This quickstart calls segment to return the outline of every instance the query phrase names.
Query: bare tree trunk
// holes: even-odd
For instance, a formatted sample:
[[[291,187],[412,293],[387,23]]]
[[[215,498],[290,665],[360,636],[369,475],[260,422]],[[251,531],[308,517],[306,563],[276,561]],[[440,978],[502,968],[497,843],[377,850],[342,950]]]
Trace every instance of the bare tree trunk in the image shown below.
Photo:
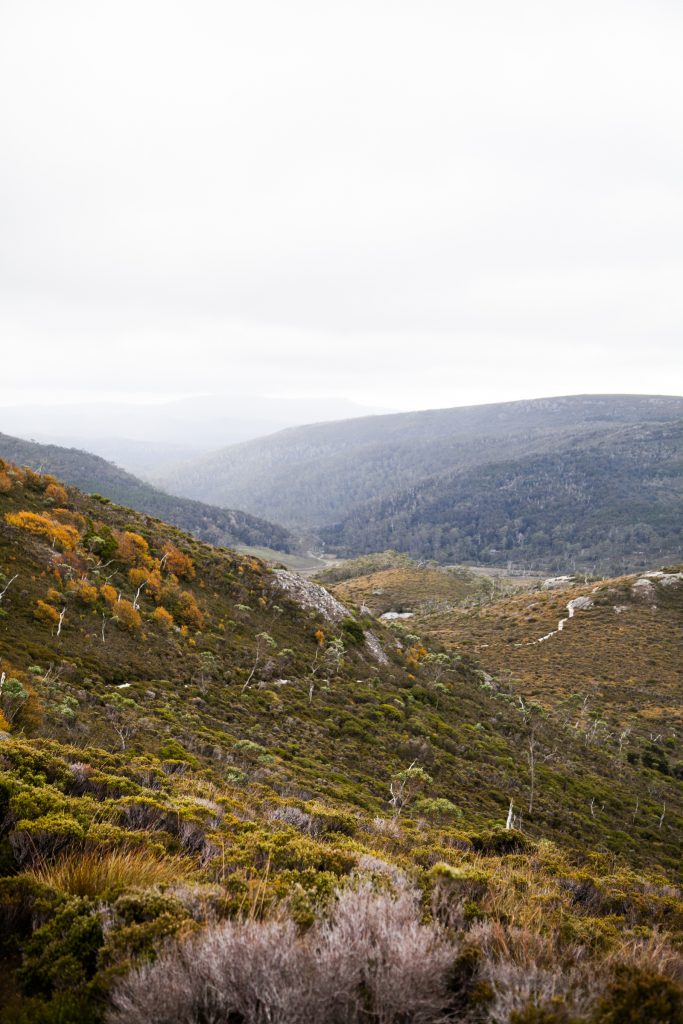
[[[4,596],[11,585],[18,577],[19,574],[15,574],[7,583],[2,591],[0,591],[0,604]]]
[[[529,737],[528,758],[530,773],[530,787],[529,804],[528,808],[529,814],[533,813],[534,800],[535,796],[535,781],[536,759],[536,746],[535,729],[532,725]]]

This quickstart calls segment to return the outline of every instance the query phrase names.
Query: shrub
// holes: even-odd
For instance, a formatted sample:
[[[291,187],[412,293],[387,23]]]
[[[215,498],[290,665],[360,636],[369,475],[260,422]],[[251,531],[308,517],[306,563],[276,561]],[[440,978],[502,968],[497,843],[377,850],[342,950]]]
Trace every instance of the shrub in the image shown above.
[[[201,629],[204,624],[204,616],[199,607],[193,595],[188,591],[183,591],[178,595],[177,608],[178,617],[183,624],[195,629]]]
[[[142,620],[139,612],[129,600],[122,599],[115,604],[114,613],[114,617],[121,626],[129,630],[134,631],[139,630],[142,625]]]
[[[50,514],[52,518],[64,524],[75,527],[80,533],[86,529],[87,522],[84,516],[77,512],[66,508],[53,508]]]
[[[149,555],[149,544],[140,534],[130,531],[123,532],[115,532],[114,536],[117,544],[117,553],[120,560],[130,566],[152,566],[152,561]]]
[[[53,607],[42,600],[38,599],[36,603],[35,618],[40,621],[50,624],[58,624],[60,617],[60,613]]]
[[[103,940],[101,923],[92,904],[88,900],[72,899],[56,910],[50,920],[35,932],[25,945],[23,964],[19,972],[19,978],[24,990],[32,995],[50,995],[56,990],[77,988],[93,977],[97,964],[97,954]]]
[[[473,848],[478,852],[489,855],[503,855],[516,853],[531,852],[534,848],[534,843],[517,830],[496,828],[484,832],[471,834],[470,838]]]
[[[14,513],[5,513],[5,519],[10,525],[26,530],[37,535],[45,537],[48,541],[63,550],[73,550],[78,542],[79,538],[79,531],[72,526],[64,525],[47,515],[25,511]]]
[[[162,562],[165,569],[170,573],[182,578],[191,579],[195,577],[195,568],[192,560],[174,545],[169,543],[164,548],[162,554]]]
[[[414,805],[414,812],[436,818],[462,818],[462,811],[456,805],[446,798],[419,798]]]
[[[166,630],[172,629],[174,622],[173,616],[167,609],[160,605],[153,611],[152,618],[155,623]]]
[[[68,495],[66,490],[60,483],[52,482],[48,484],[45,490],[45,496],[55,502],[56,504],[63,505],[68,501]]]
[[[359,645],[363,643],[365,639],[365,634],[361,625],[353,618],[347,617],[342,620],[341,625],[343,631],[349,641],[355,645]]]
[[[84,837],[84,828],[73,818],[56,811],[31,820],[20,820],[10,836],[10,844],[19,863],[36,863],[56,855]]]
[[[13,677],[6,678],[0,687],[0,709],[8,728],[21,713],[29,699],[29,692],[24,686],[19,679]]]
[[[70,583],[67,589],[72,593],[79,602],[86,606],[91,606],[97,603],[99,595],[97,587],[91,584],[86,580],[81,579]]]
[[[10,946],[19,938],[25,938],[35,929],[42,926],[52,915],[59,904],[64,902],[64,896],[27,875],[16,876],[0,879],[0,947]]]
[[[451,1000],[449,982],[456,949],[436,926],[421,924],[417,894],[404,888],[395,895],[375,892],[367,883],[338,894],[327,920],[316,924],[302,937],[291,920],[225,922],[165,954],[153,965],[140,966],[115,988],[109,1024],[192,1024],[198,1021],[276,1021],[280,1024],[312,1024],[316,1022],[377,1022],[383,1024],[427,1024],[442,1018]]]
[[[595,1024],[683,1024],[683,989],[674,982],[662,976],[650,974],[632,967],[624,966],[617,970],[615,978],[600,1002],[594,1016]]]
[[[118,590],[109,584],[103,584],[100,588],[100,593],[108,605],[113,609],[117,603],[118,597]]]

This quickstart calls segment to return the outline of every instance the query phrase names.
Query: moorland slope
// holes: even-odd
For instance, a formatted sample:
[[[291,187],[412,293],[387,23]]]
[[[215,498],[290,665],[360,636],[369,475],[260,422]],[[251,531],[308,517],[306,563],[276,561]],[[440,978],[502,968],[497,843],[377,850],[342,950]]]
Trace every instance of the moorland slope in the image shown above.
[[[493,680],[462,647],[448,650],[347,609],[316,584],[198,540],[147,516],[99,501],[44,475],[4,463],[0,467],[0,873],[1,997],[7,1022],[195,1024],[206,1020],[304,1024],[457,1020],[501,1024],[605,1023],[628,1019],[677,1024],[681,1013],[680,898],[677,881],[683,812],[679,779],[614,743],[579,732],[551,707],[523,700],[509,679]]]

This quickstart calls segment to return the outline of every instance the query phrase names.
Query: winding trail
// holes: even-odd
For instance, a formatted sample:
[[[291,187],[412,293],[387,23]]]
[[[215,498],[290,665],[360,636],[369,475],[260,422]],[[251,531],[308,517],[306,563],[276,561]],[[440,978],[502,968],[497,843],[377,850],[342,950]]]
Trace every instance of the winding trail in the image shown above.
[[[529,642],[529,645],[535,645],[546,641],[552,637],[563,631],[565,624],[569,619],[573,618],[577,609],[587,609],[593,607],[593,602],[591,598],[586,596],[580,596],[569,601],[566,606],[568,614],[566,617],[560,619],[556,629],[541,637],[534,641]]]

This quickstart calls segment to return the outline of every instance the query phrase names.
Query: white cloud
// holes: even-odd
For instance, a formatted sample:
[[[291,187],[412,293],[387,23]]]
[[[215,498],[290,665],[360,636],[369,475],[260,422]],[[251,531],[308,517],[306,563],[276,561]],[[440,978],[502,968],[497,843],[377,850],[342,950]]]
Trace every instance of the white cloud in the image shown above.
[[[171,394],[235,388],[292,394],[341,394],[373,404],[404,408],[584,391],[683,391],[681,256],[683,229],[683,73],[680,60],[683,9],[663,0],[578,0],[574,3],[436,0],[352,0],[346,3],[143,0],[102,3],[6,0],[0,22],[0,135],[4,142],[0,180],[0,326],[4,401],[32,394]]]

